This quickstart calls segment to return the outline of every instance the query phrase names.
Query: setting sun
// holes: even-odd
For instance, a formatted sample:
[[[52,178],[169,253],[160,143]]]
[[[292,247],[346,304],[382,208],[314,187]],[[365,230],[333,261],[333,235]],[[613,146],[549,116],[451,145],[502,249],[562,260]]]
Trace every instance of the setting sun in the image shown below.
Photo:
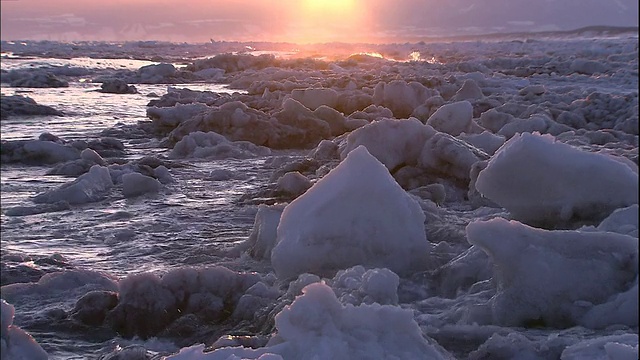
[[[306,0],[299,3],[299,8],[295,9],[294,21],[293,22],[294,26],[289,36],[290,41],[302,43],[310,43],[335,41],[340,39],[345,40],[345,36],[355,40],[359,40],[366,36],[368,25],[367,17],[363,1],[359,0]]]

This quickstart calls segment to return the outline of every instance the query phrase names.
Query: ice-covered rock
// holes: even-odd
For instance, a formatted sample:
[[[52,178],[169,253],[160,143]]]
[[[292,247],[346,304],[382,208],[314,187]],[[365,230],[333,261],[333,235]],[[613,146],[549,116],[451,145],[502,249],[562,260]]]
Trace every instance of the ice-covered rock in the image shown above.
[[[36,195],[32,200],[37,203],[56,203],[64,200],[70,204],[80,204],[98,201],[106,196],[108,192],[113,186],[113,182],[108,168],[98,165],[94,165],[87,173],[82,175],[75,180],[66,183],[55,189]]]
[[[566,144],[555,141],[553,136],[523,133],[513,137],[492,157],[486,168],[479,173],[475,186],[479,192],[509,211],[515,219],[529,223],[553,225],[575,219],[603,218],[616,209],[638,203],[638,175],[631,167],[604,154],[584,152]]]
[[[341,158],[344,159],[353,150],[362,145],[366,147],[368,152],[381,162],[391,171],[402,165],[416,165],[422,149],[426,141],[435,134],[435,130],[431,126],[426,126],[414,118],[404,120],[390,119],[382,119],[369,124],[353,131],[348,135],[346,144],[341,153]]]
[[[443,105],[427,120],[427,124],[431,126],[438,131],[447,133],[451,135],[456,136],[463,132],[470,132],[473,115],[473,107],[470,102],[465,100]]]
[[[147,176],[137,172],[130,172],[122,175],[122,181],[123,195],[127,198],[134,197],[148,193],[155,193],[159,192],[163,188],[162,183],[153,177]]]
[[[0,119],[5,119],[11,116],[20,116],[43,115],[63,116],[64,114],[60,111],[49,106],[38,104],[31,98],[25,96],[17,95],[8,96],[2,95],[0,103]]]
[[[241,296],[252,286],[260,280],[256,274],[248,273],[237,273],[220,266],[204,268],[193,268],[189,267],[173,269],[160,277],[150,273],[141,273],[127,276],[119,282],[118,304],[105,317],[106,324],[123,336],[130,337],[137,335],[143,338],[154,336],[182,316],[195,315],[199,318],[210,322],[219,321],[229,309],[233,310]]]
[[[638,238],[615,233],[574,231],[566,230],[551,231],[533,228],[515,221],[509,221],[499,217],[488,221],[475,221],[466,227],[468,242],[478,246],[491,257],[494,266],[494,279],[497,283],[497,292],[491,301],[494,324],[506,326],[520,326],[537,323],[555,327],[567,327],[580,323],[585,313],[596,305],[608,302],[610,297],[628,290],[631,283],[638,273]]]
[[[70,206],[68,202],[63,200],[64,201],[55,202],[51,204],[38,204],[34,206],[18,206],[5,209],[4,212],[7,216],[25,216],[43,213],[60,211],[69,210]]]
[[[110,79],[105,81],[101,84],[101,88],[97,91],[104,93],[123,94],[134,94],[139,93],[134,85],[129,85],[124,81],[120,79]]]
[[[79,150],[71,146],[52,141],[34,140],[17,140],[15,141],[2,141],[1,149],[2,163],[18,162],[31,165],[37,165],[52,164],[80,159],[81,154]]]
[[[49,88],[68,87],[69,83],[66,81],[60,79],[53,74],[48,72],[34,72],[36,73],[25,74],[25,76],[19,78],[11,82],[12,87],[39,88]]]
[[[178,354],[168,357],[167,360],[216,359],[298,359],[302,360],[321,359],[345,360],[350,359],[414,359],[418,358],[435,359],[452,359],[451,355],[432,340],[424,336],[418,325],[413,319],[412,312],[395,306],[374,304],[357,306],[341,304],[330,287],[322,283],[313,283],[303,288],[303,295],[297,297],[291,305],[285,307],[275,318],[277,335],[270,340],[265,347],[254,349],[242,347],[223,347],[208,353],[203,353],[204,345],[198,345],[183,349]]]
[[[87,148],[81,151],[80,156],[83,161],[84,160],[103,166],[105,166],[105,162],[103,158],[94,150],[89,148]]]
[[[17,326],[13,324],[15,310],[13,306],[2,299],[0,302],[0,316],[1,320],[0,333],[0,358],[3,360],[45,360],[49,358],[47,354],[38,343],[34,340],[32,336]]]
[[[418,204],[393,179],[386,168],[362,146],[352,151],[340,164],[305,193],[285,207],[277,231],[277,243],[272,252],[271,262],[279,278],[290,278],[305,272],[326,274],[355,265],[386,267],[402,275],[410,270],[427,267],[431,244],[427,241],[424,228],[424,214]]]
[[[169,63],[162,63],[158,64],[145,65],[141,67],[137,70],[137,74],[140,79],[139,81],[142,83],[161,83],[170,82],[171,78],[176,75],[177,71],[174,65]]]

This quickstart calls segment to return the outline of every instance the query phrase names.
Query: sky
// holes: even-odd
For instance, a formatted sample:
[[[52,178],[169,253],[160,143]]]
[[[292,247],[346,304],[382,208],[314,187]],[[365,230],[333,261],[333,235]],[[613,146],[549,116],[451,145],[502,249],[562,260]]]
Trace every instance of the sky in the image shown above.
[[[1,40],[114,41],[153,40],[198,43],[212,40],[241,41],[276,41],[306,43],[339,41],[344,42],[393,42],[416,41],[424,37],[530,31],[570,30],[590,25],[638,26],[638,0],[307,0],[102,0],[0,0],[1,21],[0,36]]]

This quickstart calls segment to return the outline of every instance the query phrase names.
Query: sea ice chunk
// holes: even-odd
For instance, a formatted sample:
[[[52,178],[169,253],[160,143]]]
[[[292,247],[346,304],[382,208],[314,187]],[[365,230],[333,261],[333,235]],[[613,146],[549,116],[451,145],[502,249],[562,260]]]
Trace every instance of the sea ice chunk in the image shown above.
[[[315,110],[321,106],[325,105],[332,108],[336,107],[338,100],[338,94],[334,89],[328,88],[309,88],[305,89],[294,89],[291,93],[291,97],[299,102],[309,109],[311,110]]]
[[[75,180],[64,184],[57,188],[37,195],[32,200],[37,203],[56,203],[64,200],[70,204],[79,204],[93,202],[97,201],[103,198],[106,194],[113,186],[113,182],[108,168],[98,165],[94,165],[88,172],[82,175]]]
[[[592,339],[585,340],[567,347],[562,353],[560,359],[565,360],[597,359],[608,360],[634,360],[638,358],[638,334],[622,334],[616,335],[604,336]]]
[[[456,136],[463,132],[470,132],[473,115],[473,107],[470,102],[465,100],[457,102],[446,104],[437,109],[435,113],[428,118],[427,124],[432,126],[436,130],[447,133],[451,135]]]
[[[424,103],[429,98],[438,94],[436,90],[428,88],[418,82],[413,81],[408,83],[402,80],[394,80],[388,83],[381,82],[377,84],[374,90],[373,100],[376,105],[382,105],[390,109],[393,113],[394,117],[399,118],[405,118],[411,115],[416,108]]]
[[[277,335],[269,341],[266,347],[254,349],[239,347],[228,347],[220,348],[208,353],[203,353],[204,345],[198,345],[183,349],[177,354],[167,358],[167,360],[184,360],[193,359],[208,360],[239,359],[298,359],[302,360],[321,359],[345,360],[350,359],[452,359],[451,355],[423,335],[411,312],[396,306],[375,304],[355,306],[341,304],[331,288],[323,283],[313,283],[303,288],[303,295],[297,297],[291,305],[285,307],[275,318]]]
[[[285,207],[277,231],[277,243],[272,252],[271,261],[278,278],[291,278],[305,272],[325,274],[356,265],[365,265],[386,267],[401,275],[412,269],[425,267],[432,245],[427,241],[424,226],[425,215],[417,202],[406,193],[393,179],[386,168],[368,152],[364,146],[358,146],[340,164],[305,193]]]
[[[638,204],[638,175],[631,167],[604,154],[584,152],[569,145],[554,141],[553,136],[525,133],[516,135],[504,144],[489,162],[487,167],[479,173],[475,186],[480,193],[509,211],[515,219],[532,224],[553,224],[566,222],[574,218],[602,218],[617,208]]]
[[[415,118],[411,118],[406,120],[386,119],[382,119],[369,124],[355,130],[348,135],[346,145],[341,154],[342,160],[354,149],[362,145],[366,147],[368,152],[381,162],[391,171],[402,165],[416,165],[422,149],[426,140],[435,134],[435,130],[431,126],[426,126]]]
[[[128,198],[137,196],[142,195],[146,193],[157,193],[162,188],[162,184],[156,179],[152,177],[141,174],[136,172],[128,173],[122,175],[123,195]]]
[[[0,342],[2,359],[14,359],[19,360],[23,359],[36,360],[44,360],[48,359],[48,355],[36,341],[26,332],[17,326],[13,325],[13,321],[15,310],[13,306],[3,299],[0,300],[1,312]]]
[[[533,228],[516,221],[495,218],[488,221],[475,221],[466,227],[468,242],[477,246],[489,255],[495,265],[494,276],[498,289],[492,301],[493,320],[496,324],[508,326],[521,326],[530,321],[541,321],[550,326],[568,326],[578,323],[589,306],[606,302],[613,295],[626,290],[633,279],[637,277],[638,267],[638,238],[615,233],[574,231],[551,231]]]

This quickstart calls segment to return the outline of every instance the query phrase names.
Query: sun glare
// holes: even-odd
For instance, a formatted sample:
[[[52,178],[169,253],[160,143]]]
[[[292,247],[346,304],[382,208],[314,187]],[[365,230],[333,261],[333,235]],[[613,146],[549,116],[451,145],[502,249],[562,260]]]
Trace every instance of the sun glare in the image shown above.
[[[337,41],[346,42],[360,41],[366,34],[368,23],[365,8],[363,5],[363,0],[303,0],[298,3],[298,7],[295,12],[294,25],[290,34],[290,40],[299,43],[313,43]]]

